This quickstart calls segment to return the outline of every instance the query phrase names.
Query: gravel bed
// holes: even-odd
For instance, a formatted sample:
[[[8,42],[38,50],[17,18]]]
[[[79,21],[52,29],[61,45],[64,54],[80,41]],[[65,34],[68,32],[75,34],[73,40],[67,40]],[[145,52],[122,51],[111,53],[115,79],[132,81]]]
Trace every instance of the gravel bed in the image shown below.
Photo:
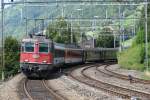
[[[88,86],[77,81],[68,76],[64,76],[64,75],[56,79],[53,79],[49,80],[49,85],[54,88],[57,92],[63,95],[69,99],[70,100],[123,100],[115,96],[110,96],[110,95],[105,93],[105,92],[99,90]],[[76,71],[77,73],[80,71]]]
[[[101,90],[102,94],[104,94],[108,96],[108,100],[110,99],[111,100],[125,100],[123,99],[118,97],[107,93],[102,91]],[[83,69],[85,68],[81,68],[79,69],[74,71],[73,74],[73,75],[80,76],[82,74],[80,73],[82,69]],[[89,73],[88,73],[89,75],[91,74]],[[100,91],[99,89],[98,91]],[[101,100],[100,98],[99,100]],[[79,82],[79,84],[80,84],[80,83]],[[97,90],[97,89],[96,88],[96,90]],[[103,100],[103,99],[102,98],[102,100]],[[104,98],[104,100],[105,100],[105,99]]]
[[[144,73],[139,71],[134,70],[130,70],[119,68],[121,67],[117,64],[113,65],[109,65],[111,66],[107,68],[110,69],[112,71],[123,74],[124,75],[128,75],[126,76],[131,75],[137,78],[142,78],[140,77],[144,75]]]
[[[95,68],[91,68],[85,72],[88,73],[90,77],[91,76],[93,78],[100,80],[102,80],[104,82],[111,83],[111,84],[123,87],[135,90],[143,91],[149,93],[150,91],[150,85],[148,84],[143,84],[145,85],[138,83],[134,83],[130,84],[130,82],[125,80],[120,79],[113,77],[111,77],[97,71],[96,70]],[[103,68],[105,68],[101,66],[101,67],[98,68],[102,70]],[[96,71],[96,75],[95,73]]]
[[[19,92],[18,88],[18,84],[23,77],[24,77],[23,74],[19,74],[10,80],[6,82],[3,82],[0,86],[0,100],[20,100],[18,94],[18,90]]]

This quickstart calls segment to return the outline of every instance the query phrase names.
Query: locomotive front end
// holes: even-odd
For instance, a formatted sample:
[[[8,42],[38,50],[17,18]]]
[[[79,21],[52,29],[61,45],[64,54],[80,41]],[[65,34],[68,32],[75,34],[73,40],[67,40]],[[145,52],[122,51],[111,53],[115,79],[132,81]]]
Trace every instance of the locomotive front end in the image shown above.
[[[53,56],[51,52],[52,42],[48,40],[44,39],[40,37],[39,38],[35,37],[37,38],[33,38],[25,39],[22,41],[20,57],[20,66],[23,73],[28,77],[42,77],[47,76],[48,72],[53,69]]]

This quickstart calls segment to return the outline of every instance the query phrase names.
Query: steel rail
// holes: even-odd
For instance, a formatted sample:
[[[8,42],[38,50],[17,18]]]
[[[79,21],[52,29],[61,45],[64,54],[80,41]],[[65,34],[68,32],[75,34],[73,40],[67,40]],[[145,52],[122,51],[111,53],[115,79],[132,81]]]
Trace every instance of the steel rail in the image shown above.
[[[118,95],[126,95],[127,98],[128,96],[128,98],[134,95],[137,96],[146,98],[144,97],[149,98],[150,98],[150,94],[146,92],[136,90],[130,89],[124,87],[116,86],[118,85],[113,85],[109,83],[105,82],[95,79],[94,79],[89,76],[85,74],[85,70],[86,70],[92,67],[96,67],[94,64],[94,66],[90,66],[86,68],[84,68],[81,72],[82,76],[83,74],[84,79],[87,78],[90,80],[93,80],[91,81],[96,83],[94,84],[98,83],[97,84],[107,85],[106,86],[113,88],[113,90],[111,89],[112,90],[108,89],[103,89],[106,91],[114,92]],[[91,85],[90,83],[84,82],[82,81],[84,80],[81,80],[72,75],[70,76],[77,80],[81,82],[91,86]],[[123,94],[119,94],[122,90]],[[94,86],[91,87],[94,87],[98,88],[98,87],[94,85]],[[116,91],[113,91],[114,90]]]
[[[108,65],[104,67],[105,70],[110,73],[115,77],[125,80],[129,80],[129,77],[126,75],[121,74],[113,71],[107,68],[111,66],[109,65]],[[135,77],[132,76],[133,80],[131,81],[136,82],[146,84],[150,84],[150,80],[146,80]],[[98,66],[97,69],[99,72]]]
[[[45,88],[47,92],[45,93],[48,93],[51,98],[57,100],[69,100],[60,94],[56,93],[54,89],[50,88],[47,84],[45,80],[41,80],[41,82],[42,86],[41,84],[42,88],[44,85],[44,90]],[[35,95],[32,96],[28,89],[27,83],[28,85],[29,83],[28,82],[28,78],[27,80],[26,78],[23,84],[23,89],[25,93],[25,94],[29,100],[36,100],[32,97]]]
[[[122,98],[126,99],[130,99],[131,97],[128,95],[124,94],[111,90],[108,89],[104,87],[100,86],[96,86],[95,84],[90,84],[93,82],[95,83],[98,82],[92,79],[92,82],[86,82],[88,81],[84,82],[86,81],[82,81],[86,79],[86,78],[82,73],[81,71],[81,73],[84,77],[84,79],[82,80],[80,79],[78,78],[80,77],[77,77],[72,74],[74,72],[71,72],[70,74],[70,78],[71,77],[76,80],[89,86],[94,88],[102,90],[110,94],[116,95]],[[92,65],[88,67],[87,67],[82,70],[83,71],[89,68],[94,67],[96,67]],[[91,80],[91,79],[90,78],[90,80]]]
[[[120,90],[120,89],[124,91],[128,91],[130,94],[132,96],[131,94],[134,94],[141,97],[145,97],[150,98],[150,94],[145,92],[141,91],[134,90],[123,87],[117,86],[118,85],[113,85],[109,83],[100,81],[101,80],[94,79],[84,73],[84,71],[88,69],[87,67],[86,69],[82,70],[82,74],[86,77],[92,80],[94,80],[98,82],[100,82],[104,84],[115,88],[116,89]],[[132,92],[133,93],[131,93],[131,92]]]
[[[24,91],[26,95],[29,99],[30,100],[34,100],[30,93],[28,92],[27,88],[27,84],[28,80],[26,78],[23,86]]]
[[[51,95],[57,100],[68,100],[68,99],[60,94],[59,94],[56,92],[54,92],[56,91],[49,86],[47,84],[45,80],[42,81],[42,82],[46,89],[49,91],[50,95]]]

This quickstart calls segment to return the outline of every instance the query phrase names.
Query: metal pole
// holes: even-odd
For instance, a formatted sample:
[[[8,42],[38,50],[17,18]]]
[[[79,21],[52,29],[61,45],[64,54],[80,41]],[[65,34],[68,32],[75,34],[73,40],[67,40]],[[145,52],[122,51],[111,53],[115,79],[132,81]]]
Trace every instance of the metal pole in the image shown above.
[[[28,35],[27,26],[27,18],[25,18],[26,28],[26,37]]]
[[[22,7],[20,11],[21,15],[21,21],[22,23],[23,15],[23,10]]]
[[[80,11],[83,10],[79,8],[79,9],[76,10],[79,11],[78,18],[79,24],[79,28],[80,26],[80,16],[81,18]],[[80,37],[81,35],[80,39],[82,45],[82,35],[80,30]]]
[[[71,43],[73,43],[73,38],[72,27],[72,19],[71,21]],[[71,20],[72,18],[72,12],[71,14]]]
[[[1,23],[2,37],[2,80],[6,79],[5,78],[5,72],[4,74],[5,65],[5,56],[4,58],[5,54],[5,53],[4,49],[5,47],[4,44],[5,46],[4,39],[4,0],[1,0]]]
[[[122,17],[123,21],[122,19],[122,25],[120,26],[122,26],[123,38],[123,48],[122,48],[124,51],[124,45],[125,39],[124,28],[124,24],[123,26],[124,22],[124,12],[122,13]]]
[[[64,19],[64,4],[63,2],[62,9],[62,16]]]
[[[120,36],[120,53],[122,50],[122,43],[121,45],[122,41],[121,28],[121,6],[119,4],[119,17],[120,19],[119,24]]]
[[[145,54],[146,62],[146,69],[148,70],[149,69],[149,65],[148,54],[148,31],[147,27],[148,29],[147,20],[147,13],[148,5],[147,0],[145,0],[145,50],[146,56]]]
[[[45,22],[43,18],[42,20],[42,28],[41,32],[42,30],[42,35],[44,35],[44,34],[43,31],[44,33],[44,29],[45,23],[44,25]]]
[[[114,48],[116,48],[116,37],[114,32],[113,30],[114,42]]]
[[[107,20],[108,18],[108,13],[106,8],[106,15],[105,16]]]
[[[97,27],[96,19],[100,16],[94,16],[94,21],[93,19],[94,23],[93,30],[94,28],[93,33],[95,31],[96,33],[96,25]],[[95,48],[95,42],[94,33],[93,36],[93,48]]]
[[[134,27],[133,34],[134,32],[133,36],[135,36],[136,30],[136,26],[135,15],[133,21],[134,19]]]
[[[25,25],[26,29],[26,37],[28,35],[27,26],[27,20],[28,22],[27,16],[27,12],[26,7],[27,9],[25,1],[26,3],[26,0],[25,0],[23,2],[25,10],[25,14],[24,12],[25,16],[25,19],[24,17],[25,21],[25,23],[26,27]]]
[[[95,24],[94,26],[95,18],[92,22],[92,30],[93,34],[92,41],[93,49],[94,47],[94,34],[95,26],[94,28]]]
[[[93,48],[95,48],[95,42],[94,44],[95,39],[94,38],[94,33],[93,35]]]

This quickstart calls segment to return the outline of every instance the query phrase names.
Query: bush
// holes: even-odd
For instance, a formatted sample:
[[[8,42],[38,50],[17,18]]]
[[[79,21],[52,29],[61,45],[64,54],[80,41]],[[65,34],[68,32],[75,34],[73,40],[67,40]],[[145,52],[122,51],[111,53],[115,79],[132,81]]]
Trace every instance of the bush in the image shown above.
[[[142,19],[139,22],[139,30],[136,36],[136,38],[134,42],[132,47],[127,50],[124,51],[118,54],[118,61],[120,65],[124,68],[129,69],[143,70],[146,68],[144,67],[146,62],[145,61],[145,34],[144,23]],[[149,48],[148,56],[150,59],[150,30],[148,27],[148,39],[149,45],[148,50]],[[148,15],[150,14],[150,3],[148,6]],[[149,27],[150,24],[150,19],[148,16],[148,22],[147,23]],[[144,8],[142,12],[142,16],[141,18],[145,17],[144,16]],[[149,59],[149,63],[150,65],[150,61]]]
[[[5,73],[5,77],[8,77],[17,73],[19,68],[19,61],[18,63],[19,59],[19,48],[20,46],[18,41],[16,41],[18,40],[10,36],[8,37],[6,37],[5,42],[5,50],[4,48],[5,52],[5,68],[4,69]]]
[[[118,53],[118,62],[121,66],[123,68],[131,70],[129,69],[131,69],[143,71],[145,69],[144,65],[145,51],[144,44],[140,44],[140,45],[133,46],[130,48],[120,53]]]
[[[114,46],[114,37],[112,36],[99,36],[96,42],[96,47],[100,47],[109,48],[113,48]]]
[[[71,31],[71,24],[68,22],[64,20],[66,19],[62,18],[59,18],[58,20],[53,23],[49,23],[49,25],[46,30],[46,34],[49,38],[50,39],[51,39],[56,42],[58,43],[62,43],[69,44],[71,40],[71,33],[72,31],[73,37],[73,43],[77,43],[78,39],[79,41],[79,36],[80,36],[79,32],[73,30]]]

